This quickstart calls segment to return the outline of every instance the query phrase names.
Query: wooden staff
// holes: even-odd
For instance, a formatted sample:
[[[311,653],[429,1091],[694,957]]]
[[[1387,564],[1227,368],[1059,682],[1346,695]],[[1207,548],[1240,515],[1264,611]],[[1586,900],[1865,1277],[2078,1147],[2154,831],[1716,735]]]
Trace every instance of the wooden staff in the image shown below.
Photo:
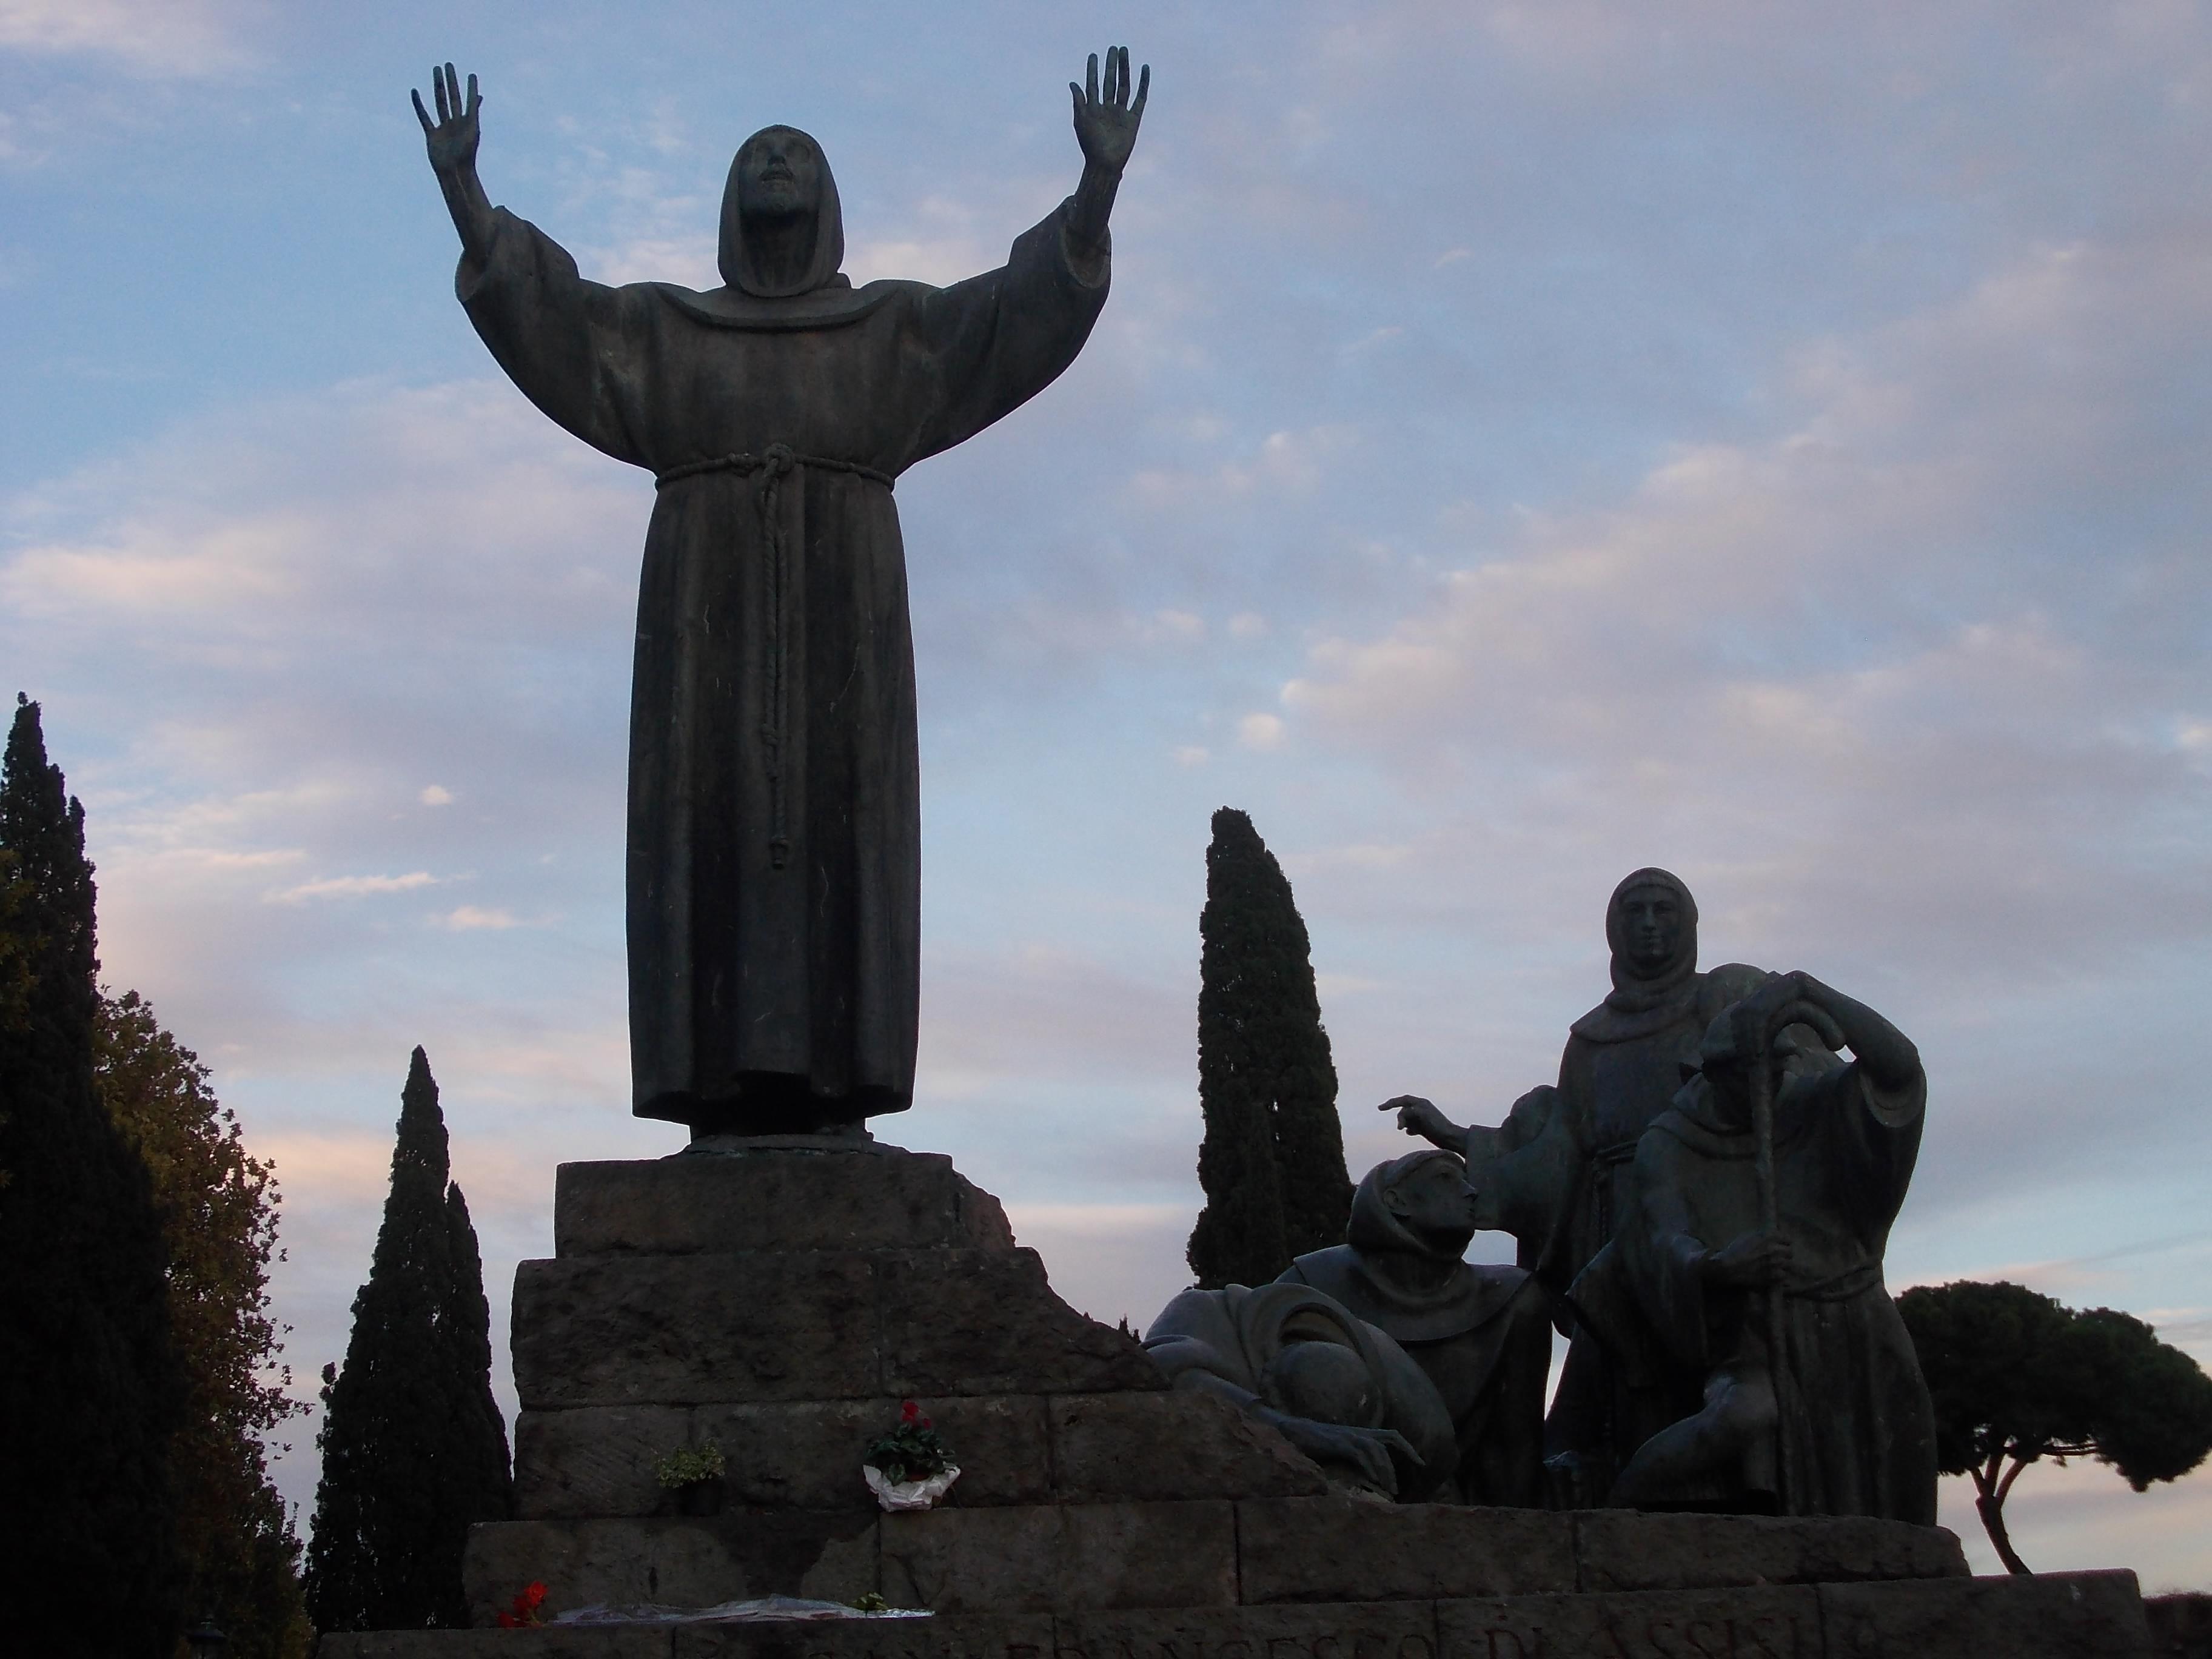
[[[1801,998],[1777,1009],[1763,1024],[1751,1072],[1753,1122],[1755,1142],[1755,1174],[1761,1230],[1771,1237],[1779,1232],[1778,1199],[1775,1163],[1775,1108],[1774,1045],[1782,1030],[1794,1024],[1807,1024],[1836,1050],[1844,1046],[1842,1034],[1828,1013]],[[1765,1299],[1770,1370],[1778,1409],[1779,1512],[1790,1515],[1799,1492],[1795,1443],[1790,1428],[1796,1402],[1784,1328],[1784,1290],[1778,1279],[1767,1290]]]

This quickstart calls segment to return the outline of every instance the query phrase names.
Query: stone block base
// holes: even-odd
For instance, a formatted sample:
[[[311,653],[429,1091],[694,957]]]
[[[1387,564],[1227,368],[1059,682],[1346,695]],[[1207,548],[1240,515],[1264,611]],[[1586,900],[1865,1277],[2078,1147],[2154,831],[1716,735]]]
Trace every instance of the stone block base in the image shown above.
[[[1200,1608],[943,1615],[929,1620],[588,1630],[391,1632],[325,1637],[320,1659],[2150,1659],[2152,1650],[2134,1574],[2105,1572],[1831,1585],[1750,1587]]]

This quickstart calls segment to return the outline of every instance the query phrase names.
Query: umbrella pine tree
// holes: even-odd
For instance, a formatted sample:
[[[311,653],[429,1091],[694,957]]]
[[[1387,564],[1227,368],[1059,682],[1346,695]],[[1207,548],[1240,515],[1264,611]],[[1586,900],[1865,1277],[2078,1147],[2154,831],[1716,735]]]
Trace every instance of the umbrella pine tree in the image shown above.
[[[1300,1254],[1342,1242],[1352,1197],[1335,1103],[1336,1077],[1319,1010],[1308,937],[1286,878],[1244,812],[1224,807],[1213,815],[1207,858],[1207,898],[1200,920],[1202,946],[1199,1014],[1200,1090],[1205,1127],[1198,1168],[1206,1201],[1191,1236],[1188,1260],[1201,1286],[1268,1282]]]
[[[459,1187],[450,1181],[447,1134],[425,1054],[417,1047],[403,1092],[389,1193],[368,1279],[353,1303],[353,1327],[343,1369],[324,1368],[325,1419],[317,1439],[324,1458],[306,1573],[309,1613],[325,1632],[466,1626],[461,1561],[469,1524],[508,1516],[512,1486],[504,1423],[490,1390],[489,1318],[476,1237]]]

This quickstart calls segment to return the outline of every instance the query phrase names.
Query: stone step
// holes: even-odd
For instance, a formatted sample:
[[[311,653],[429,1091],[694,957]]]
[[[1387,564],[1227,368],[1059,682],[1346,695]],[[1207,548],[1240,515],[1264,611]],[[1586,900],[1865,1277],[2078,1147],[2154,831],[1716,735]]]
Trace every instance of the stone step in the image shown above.
[[[558,1167],[555,1207],[556,1253],[558,1257],[954,1248],[1012,1250],[1015,1241],[1000,1201],[959,1176],[949,1158],[860,1142],[853,1152],[818,1152],[774,1147],[742,1153],[685,1153],[655,1160],[565,1164]]]
[[[1321,1494],[1328,1489],[1321,1472],[1273,1430],[1221,1401],[1186,1390],[1096,1395],[957,1396],[921,1402],[963,1468],[946,1502],[956,1507]],[[656,1460],[680,1448],[717,1444],[728,1467],[721,1492],[732,1507],[874,1510],[860,1470],[865,1447],[897,1422],[900,1401],[884,1395],[871,1400],[695,1407],[605,1407],[521,1413],[515,1427],[515,1512],[520,1519],[617,1518],[674,1514],[678,1499],[654,1479]]]
[[[905,1250],[590,1255],[518,1265],[510,1339],[518,1391],[525,1410],[607,1406],[711,1404],[1161,1389],[1166,1382],[1133,1338],[1077,1313],[1052,1292],[1036,1251],[1018,1249],[943,1248]]]
[[[711,1517],[520,1521],[480,1525],[470,1534],[465,1576],[474,1616],[488,1620],[528,1582],[545,1583],[550,1607],[651,1601],[698,1607],[772,1593],[848,1601],[873,1591],[895,1604],[955,1613],[1332,1603],[1790,1586],[1849,1582],[1966,1579],[1963,1556],[1948,1532],[1869,1519],[1808,1520],[1616,1515],[1386,1504],[1331,1496],[982,1505],[882,1516],[866,1510],[735,1510]]]
[[[622,1629],[387,1632],[324,1637],[320,1659],[2145,1659],[2152,1653],[2135,1575],[2120,1571],[1720,1589],[1674,1589],[1377,1602],[944,1615],[924,1620],[864,1620]]]

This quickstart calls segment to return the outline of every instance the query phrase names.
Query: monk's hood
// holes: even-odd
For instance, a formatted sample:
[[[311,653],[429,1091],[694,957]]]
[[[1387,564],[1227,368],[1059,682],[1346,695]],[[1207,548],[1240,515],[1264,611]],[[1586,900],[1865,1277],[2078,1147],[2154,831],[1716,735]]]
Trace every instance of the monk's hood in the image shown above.
[[[1414,1162],[1452,1154],[1437,1151],[1414,1153],[1369,1170],[1356,1190],[1345,1245],[1298,1256],[1295,1270],[1303,1281],[1325,1292],[1400,1342],[1444,1340],[1479,1328],[1500,1313],[1519,1287],[1520,1275],[1484,1275],[1465,1265],[1431,1285],[1429,1274],[1418,1271],[1434,1259],[1383,1200],[1383,1192],[1403,1166]],[[1412,1271],[1395,1273],[1394,1263]]]
[[[1574,1024],[1571,1030],[1586,1040],[1603,1044],[1630,1041],[1654,1034],[1694,1013],[1698,1003],[1698,910],[1686,884],[1669,872],[1648,866],[1631,873],[1618,884],[1607,902],[1606,924],[1613,989],[1603,1002]],[[1620,903],[1628,892],[1639,886],[1664,887],[1676,896],[1681,929],[1675,951],[1666,964],[1647,971],[1634,963]]]

